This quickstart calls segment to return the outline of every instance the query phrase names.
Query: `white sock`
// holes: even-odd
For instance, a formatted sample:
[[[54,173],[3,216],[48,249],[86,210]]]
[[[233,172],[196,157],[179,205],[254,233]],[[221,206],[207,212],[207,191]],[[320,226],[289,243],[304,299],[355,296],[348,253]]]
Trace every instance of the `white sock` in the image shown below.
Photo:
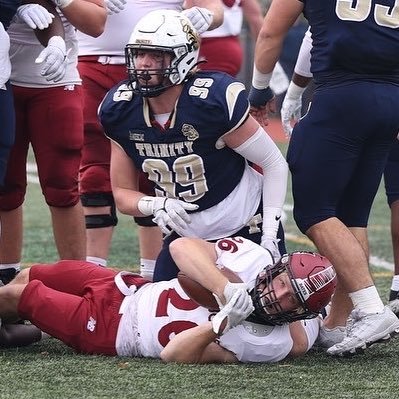
[[[148,281],[153,281],[153,278],[155,266],[156,261],[154,260],[141,258],[140,261],[140,275],[144,278],[150,280]]]
[[[399,291],[399,275],[394,275],[392,279],[391,290],[394,291]]]
[[[355,309],[358,309],[366,313],[379,313],[383,311],[384,305],[381,299],[375,286],[374,285],[348,294],[352,301]]]
[[[16,263],[11,263],[7,264],[3,263],[0,264],[0,270],[10,269],[13,268],[18,272],[20,271],[21,267],[20,261]]]
[[[86,256],[86,261],[89,262],[96,264],[103,267],[107,267],[107,260],[102,258],[90,256]]]

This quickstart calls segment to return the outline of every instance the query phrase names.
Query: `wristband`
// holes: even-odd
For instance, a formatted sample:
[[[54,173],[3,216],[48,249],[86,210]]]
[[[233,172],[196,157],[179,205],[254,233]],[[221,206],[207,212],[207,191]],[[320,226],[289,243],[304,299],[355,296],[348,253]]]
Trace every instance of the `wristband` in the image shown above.
[[[154,197],[149,196],[145,196],[141,198],[140,199],[137,205],[138,209],[143,215],[148,216],[153,215],[153,209]]]
[[[288,98],[299,99],[302,95],[306,88],[307,87],[303,87],[299,86],[292,81],[291,81],[288,88],[285,96]]]
[[[252,86],[256,89],[264,89],[268,87],[272,76],[272,72],[270,73],[262,73],[257,69],[255,65],[254,65],[252,81]]]

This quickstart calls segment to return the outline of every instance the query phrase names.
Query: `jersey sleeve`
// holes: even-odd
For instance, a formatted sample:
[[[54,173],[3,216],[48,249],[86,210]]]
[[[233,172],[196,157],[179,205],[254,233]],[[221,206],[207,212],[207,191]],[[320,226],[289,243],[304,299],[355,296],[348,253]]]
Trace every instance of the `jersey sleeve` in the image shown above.
[[[187,93],[191,99],[189,103],[190,107],[194,105],[198,118],[206,120],[212,126],[212,130],[220,137],[238,128],[247,118],[249,114],[249,103],[244,85],[229,75],[221,72],[199,72],[188,82]]]
[[[128,113],[129,105],[133,98],[133,91],[129,87],[127,80],[119,83],[109,90],[100,104],[98,110],[98,114],[100,122],[102,125],[107,136],[110,137],[114,126],[117,126],[118,122],[124,118],[124,114]]]
[[[219,240],[215,244],[215,248],[217,255],[217,262],[218,267],[226,267],[232,270],[240,277],[243,282],[249,283],[253,282],[255,285],[255,281],[258,274],[264,267],[273,263],[270,253],[259,245],[249,240],[242,237],[231,237]]]
[[[234,353],[239,361],[245,363],[271,363],[280,361],[287,357],[291,350],[293,345],[293,341],[289,331],[289,325],[277,326],[266,326],[247,322],[230,330],[220,338],[220,345],[224,348]]]

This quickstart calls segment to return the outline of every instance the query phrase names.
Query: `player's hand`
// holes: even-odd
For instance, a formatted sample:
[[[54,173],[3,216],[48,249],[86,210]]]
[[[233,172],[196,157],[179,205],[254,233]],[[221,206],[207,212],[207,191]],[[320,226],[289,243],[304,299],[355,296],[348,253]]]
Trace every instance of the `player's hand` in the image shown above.
[[[59,36],[54,36],[50,38],[47,46],[42,51],[36,59],[34,63],[43,64],[41,71],[41,75],[48,81],[52,81],[57,82],[61,80],[64,76],[66,71],[67,63],[67,58],[66,47],[64,39]]]
[[[180,200],[162,197],[151,197],[147,196],[140,199],[138,205],[140,212],[147,216],[152,214],[155,216],[153,220],[160,228],[164,234],[168,235],[171,234],[172,230],[176,231],[187,228],[187,226],[191,221],[190,216],[186,211],[194,211],[198,209],[198,205],[184,202]]]
[[[279,249],[278,244],[280,240],[275,238],[266,237],[262,237],[261,244],[262,247],[268,250],[271,254],[273,258],[273,262],[276,263],[281,257],[281,255]]]
[[[198,7],[192,7],[181,12],[185,15],[185,16],[189,18],[196,31],[200,34],[204,32],[208,29],[211,24],[213,20],[213,13],[206,8]]]
[[[213,294],[219,306],[219,309],[222,309],[225,305],[225,304],[229,302],[235,293],[236,292],[240,290],[246,290],[247,288],[246,284],[244,283],[233,283],[229,281],[229,282],[225,285],[223,294],[224,298],[224,302],[215,294]]]
[[[292,133],[293,128],[291,124],[291,119],[296,123],[300,119],[301,115],[302,101],[302,97],[290,97],[286,95],[283,102],[281,109],[281,119],[283,128],[287,138],[290,138]]]
[[[269,122],[269,114],[276,112],[276,106],[275,97],[273,91],[268,87],[264,89],[258,89],[253,86],[252,85],[248,97],[250,104],[250,112],[253,117],[263,126],[267,126]]]
[[[221,335],[225,333],[232,328],[235,327],[244,321],[254,310],[253,302],[251,297],[245,289],[237,290],[227,304],[213,317],[212,322],[212,326],[213,330],[217,335]]]
[[[49,12],[42,6],[38,4],[25,4],[18,7],[16,14],[18,18],[25,22],[31,29],[37,29],[42,30],[48,28],[53,21],[54,15]]]
[[[107,11],[108,15],[110,15],[118,13],[123,10],[124,10],[127,0],[105,0],[105,4]]]

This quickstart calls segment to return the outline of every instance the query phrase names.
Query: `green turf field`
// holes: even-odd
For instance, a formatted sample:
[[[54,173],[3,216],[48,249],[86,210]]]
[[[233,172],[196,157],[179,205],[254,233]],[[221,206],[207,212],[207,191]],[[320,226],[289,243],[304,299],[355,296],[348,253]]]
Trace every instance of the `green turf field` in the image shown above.
[[[0,398],[22,399],[27,398],[55,399],[74,398],[164,398],[252,398],[393,398],[399,391],[399,372],[397,368],[399,357],[399,337],[389,343],[375,346],[362,355],[347,359],[332,358],[322,353],[311,352],[302,358],[273,365],[217,365],[195,366],[164,364],[157,360],[96,357],[76,355],[64,345],[53,339],[29,347],[16,350],[0,350]],[[25,227],[24,264],[57,260],[57,256],[54,248],[48,210],[44,204],[39,187],[35,184],[30,184],[25,209]],[[378,288],[385,301],[390,284],[392,256],[389,225],[389,211],[382,187],[378,194],[370,220],[369,237],[374,264],[389,268],[372,268]],[[138,248],[135,226],[131,218],[121,217],[114,236],[110,264],[125,268],[134,268],[138,261]],[[312,249],[309,243],[298,231],[293,223],[291,210],[292,201],[289,192],[286,203],[287,213],[285,224],[288,249]]]

